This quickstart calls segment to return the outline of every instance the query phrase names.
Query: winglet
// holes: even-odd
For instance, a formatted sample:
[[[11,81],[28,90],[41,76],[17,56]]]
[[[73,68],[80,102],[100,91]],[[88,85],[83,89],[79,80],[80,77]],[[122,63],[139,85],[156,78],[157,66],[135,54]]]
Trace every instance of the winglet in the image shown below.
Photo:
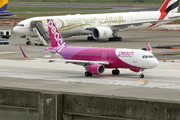
[[[22,48],[21,46],[20,49],[23,56],[24,57],[28,58]]]
[[[148,51],[152,52],[152,49],[150,44],[147,40],[146,42],[147,46],[147,51]]]

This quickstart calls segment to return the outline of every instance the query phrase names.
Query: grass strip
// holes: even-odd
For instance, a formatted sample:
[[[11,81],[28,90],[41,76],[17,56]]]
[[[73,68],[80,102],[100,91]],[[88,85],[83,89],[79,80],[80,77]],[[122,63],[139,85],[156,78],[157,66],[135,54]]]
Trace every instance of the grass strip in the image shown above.
[[[19,12],[26,12],[31,11],[32,12],[36,12],[45,11],[43,12],[50,11],[74,11],[83,10],[81,11],[86,10],[101,10],[112,9],[110,8],[79,8],[69,7],[71,8],[67,7],[8,7],[8,11]]]

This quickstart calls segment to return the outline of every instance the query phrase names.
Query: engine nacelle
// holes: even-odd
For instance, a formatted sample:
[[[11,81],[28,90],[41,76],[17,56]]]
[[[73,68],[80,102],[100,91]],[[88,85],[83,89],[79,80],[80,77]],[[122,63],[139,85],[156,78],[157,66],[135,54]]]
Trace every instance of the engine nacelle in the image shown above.
[[[92,32],[92,35],[94,39],[107,39],[111,37],[113,33],[114,32],[110,29],[112,28],[106,27],[99,26],[99,27],[94,28]]]
[[[131,71],[136,72],[140,72],[140,69],[130,69]]]
[[[106,68],[102,65],[98,64],[92,64],[90,65],[89,65],[87,69],[88,71],[89,72],[93,74],[94,74],[98,75],[103,73],[105,69]]]

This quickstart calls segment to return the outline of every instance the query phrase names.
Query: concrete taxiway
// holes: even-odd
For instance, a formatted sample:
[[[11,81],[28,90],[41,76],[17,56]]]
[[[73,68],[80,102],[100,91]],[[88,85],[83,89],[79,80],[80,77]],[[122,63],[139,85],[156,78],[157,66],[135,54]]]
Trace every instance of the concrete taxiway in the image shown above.
[[[120,75],[116,76],[111,75],[111,70],[107,69],[103,75],[99,76],[96,75],[92,77],[85,77],[84,74],[85,71],[83,67],[70,64],[65,64],[62,62],[57,62],[51,63],[43,62],[39,60],[6,60],[0,59],[0,72],[1,78],[0,83],[0,87],[16,88],[25,89],[32,89],[50,91],[59,91],[79,93],[84,93],[102,95],[110,95],[117,96],[130,97],[142,99],[149,99],[175,101],[180,101],[180,96],[176,94],[178,94],[180,89],[179,72],[180,67],[180,63],[161,63],[157,68],[144,71],[145,77],[144,79],[139,79],[138,73],[134,73],[129,70],[122,69]]]
[[[35,111],[38,111],[35,116],[39,116],[39,120],[43,120],[43,118],[50,118],[46,112],[50,109],[47,110],[48,106],[55,107],[48,113],[56,113],[54,116],[61,118],[65,118],[58,115],[60,109],[63,116],[75,115],[86,116],[90,115],[120,118],[137,119],[145,119],[150,120],[153,116],[157,116],[160,120],[161,118],[175,119],[168,116],[176,116],[177,120],[180,118],[179,114],[175,108],[179,109],[180,99],[179,92],[180,94],[180,74],[179,76],[180,63],[168,62],[161,62],[157,68],[146,70],[144,71],[145,77],[144,79],[139,79],[138,74],[126,69],[120,69],[121,73],[120,75],[116,76],[111,75],[111,70],[107,69],[103,75],[90,77],[85,77],[84,74],[85,71],[83,67],[70,64],[65,64],[62,62],[57,62],[49,63],[46,61],[43,62],[39,60],[28,60],[22,57],[19,47],[21,45],[28,56],[34,58],[41,58],[48,57],[49,54],[44,51],[45,46],[35,46],[33,43],[30,47],[25,44],[26,40],[20,37],[16,34],[12,32],[12,36],[9,41],[10,41],[10,45],[0,45],[0,96],[0,115],[4,112],[4,107],[11,106],[8,110],[12,107],[13,110],[18,107],[24,110],[29,114],[29,110],[35,109]],[[123,42],[110,42],[106,40],[98,41],[87,41],[85,36],[78,36],[64,39],[68,45],[79,46],[106,47],[134,48],[137,49],[146,47],[145,41],[149,41],[152,46],[159,45],[166,45],[179,44],[179,38],[180,36],[179,31],[141,31],[124,31],[119,33],[123,38]],[[154,49],[153,51],[157,58],[163,60],[179,60],[180,58],[179,54],[180,50]],[[102,100],[97,100],[93,103],[90,101],[99,97],[108,98],[109,107],[108,110],[109,114],[94,113],[92,112],[97,110],[102,111],[107,103],[102,103],[101,105]],[[142,108],[144,109],[139,111],[149,110],[145,116],[145,113],[135,111],[137,112],[137,118],[133,112],[126,112],[130,114],[121,113],[120,117],[118,115],[121,110],[117,109],[117,104],[121,106],[126,105],[122,108],[129,110],[132,108],[132,111]],[[75,98],[71,97],[75,94],[79,94],[86,98],[87,96],[91,96],[89,101],[83,98],[84,102],[80,100],[79,96],[74,96]],[[62,103],[65,108],[61,108],[62,105],[57,106],[57,101],[61,101],[63,98]],[[88,108],[88,104],[96,106],[98,102],[100,107]],[[86,108],[87,112],[84,112],[85,110],[80,111],[74,111],[81,107]],[[124,100],[124,102],[113,102],[114,97],[120,100]],[[159,113],[164,112],[165,116],[157,115],[155,111],[159,110]],[[50,99],[56,101],[53,105],[48,105]],[[74,108],[67,110],[70,106],[70,100]],[[12,27],[4,27],[4,29],[12,29]],[[32,44],[36,39],[38,38],[32,38]],[[77,106],[73,105],[77,103],[79,104]],[[140,104],[136,103],[140,100]],[[158,104],[162,102],[162,106]],[[113,114],[115,110],[117,114]],[[130,100],[127,104],[124,103]],[[148,115],[153,115],[148,118]],[[20,94],[21,97],[17,99]],[[131,102],[135,100],[135,103]],[[40,106],[45,105],[46,107]],[[72,102],[76,101],[76,103]]]
[[[67,83],[85,83],[112,86],[118,86],[129,87],[133,87],[133,89],[151,89],[157,88],[163,90],[162,93],[156,97],[153,95],[148,96],[144,90],[141,92],[145,92],[141,97],[155,98],[161,98],[161,95],[166,90],[171,90],[179,92],[180,85],[178,79],[180,78],[179,71],[180,63],[161,63],[157,68],[148,70],[144,72],[146,76],[145,79],[140,80],[137,73],[134,73],[128,70],[122,70],[122,74],[119,76],[111,76],[111,70],[107,70],[102,76],[94,76],[91,78],[87,78],[83,76],[85,71],[83,67],[69,64],[65,64],[62,62],[58,62],[50,63],[38,61],[33,61],[27,60],[23,58],[19,49],[19,46],[22,46],[24,50],[29,57],[36,58],[44,58],[50,55],[43,49],[47,46],[36,46],[33,44],[28,46],[24,43],[26,42],[25,38],[21,38],[16,34],[12,30],[12,36],[9,41],[10,41],[10,45],[1,45],[0,48],[0,69],[1,77],[14,78],[21,78],[24,84],[23,79],[38,80],[43,80],[44,82],[48,82],[53,81]],[[123,42],[110,42],[106,40],[96,41],[87,41],[86,38],[88,36],[78,36],[65,39],[66,43],[73,46],[83,46],[102,47],[129,48],[133,48],[137,49],[146,47],[145,41],[149,41],[152,46],[157,45],[166,45],[179,44],[179,31],[141,31],[124,31],[119,33],[123,38]],[[153,52],[159,60],[169,60],[180,59],[179,54],[180,50],[154,49]],[[179,100],[179,97],[172,93],[166,96],[166,100]],[[134,98],[135,97],[139,97],[139,93],[135,94],[136,93],[129,93],[129,98],[132,94]],[[12,27],[4,27],[4,29],[12,29]],[[5,82],[0,80],[2,87]],[[32,44],[37,38],[32,38]],[[116,95],[121,95],[118,91]],[[172,55],[163,55],[165,54],[174,54]],[[10,87],[11,83],[7,85]],[[175,97],[168,97],[172,95]],[[126,94],[121,93],[125,96]],[[164,99],[164,95],[162,98]],[[64,88],[60,89],[63,90]],[[173,98],[178,97],[175,99]]]

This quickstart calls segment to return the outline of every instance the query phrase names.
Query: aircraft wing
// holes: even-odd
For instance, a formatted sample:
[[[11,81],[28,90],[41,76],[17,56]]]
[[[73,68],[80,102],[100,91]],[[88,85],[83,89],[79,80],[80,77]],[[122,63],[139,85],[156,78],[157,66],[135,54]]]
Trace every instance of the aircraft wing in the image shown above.
[[[136,26],[141,25],[145,23],[157,24],[157,23],[169,21],[170,20],[142,20],[144,21],[141,20],[137,21],[139,20],[136,21],[128,22],[116,24],[114,25],[110,25],[110,27],[114,27],[118,28],[119,26],[120,30],[122,27],[123,29],[128,27],[129,26],[133,25]],[[87,26],[83,28],[86,30],[90,30],[91,31],[96,27],[94,26]]]
[[[74,60],[60,59],[41,59],[41,60],[45,61],[43,60],[51,62],[60,61],[67,63],[71,63],[84,64],[98,64],[109,65],[109,62],[103,61],[90,61],[86,60],[88,61],[84,60]]]
[[[170,19],[180,18],[180,15],[172,15],[168,16],[169,20]]]
[[[83,65],[84,64],[98,64],[109,65],[109,62],[103,61],[95,61],[81,60],[75,60],[61,59],[50,59],[36,58],[28,58],[27,56],[21,47],[20,48],[21,52],[23,56],[23,57],[33,60],[39,60],[51,62],[60,61],[67,63],[75,63]],[[54,51],[52,50],[48,52],[52,52],[50,53],[54,54]]]

